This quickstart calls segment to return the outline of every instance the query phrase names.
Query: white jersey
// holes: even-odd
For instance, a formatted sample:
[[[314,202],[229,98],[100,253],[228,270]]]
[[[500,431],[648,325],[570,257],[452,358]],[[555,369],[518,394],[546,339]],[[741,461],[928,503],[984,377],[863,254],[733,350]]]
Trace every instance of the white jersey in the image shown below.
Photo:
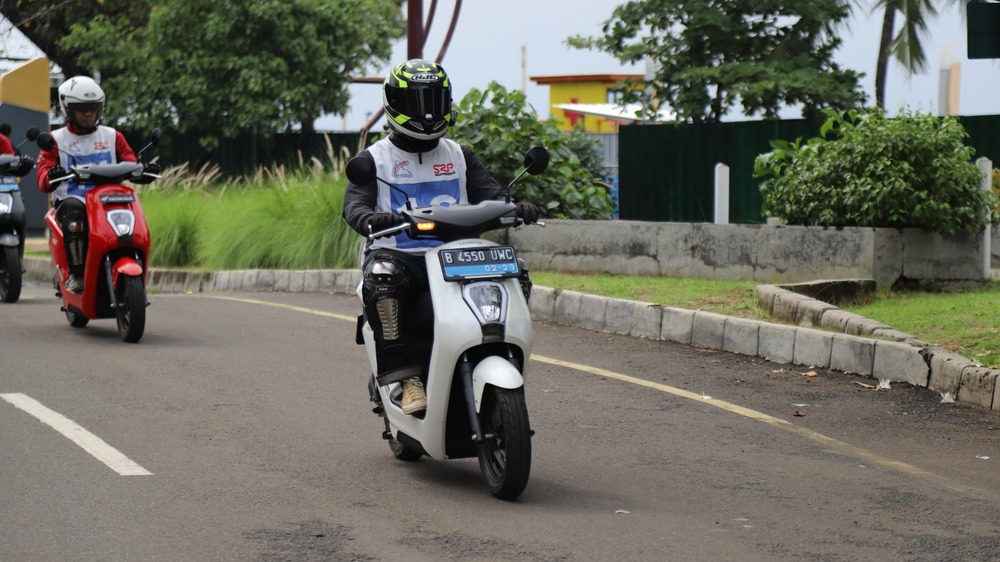
[[[402,151],[386,138],[368,148],[376,164],[376,174],[406,192],[413,208],[434,205],[446,206],[469,204],[466,173],[466,161],[460,145],[454,141],[442,138],[433,150],[418,154]],[[413,254],[422,254],[429,248],[443,244],[439,240],[412,239],[404,232],[392,237],[380,238],[371,243],[371,248],[391,248]],[[406,208],[406,198],[398,191],[378,181],[378,196],[374,211],[399,213]]]
[[[56,142],[59,149],[59,164],[68,171],[73,165],[86,164],[117,164],[116,140],[117,134],[115,129],[105,126],[98,126],[94,132],[86,135],[76,135],[64,127],[55,130],[51,133]],[[85,184],[80,185],[75,180],[71,179],[61,183],[52,194],[53,201],[58,201],[70,197],[75,197],[83,199],[84,194],[94,186]]]

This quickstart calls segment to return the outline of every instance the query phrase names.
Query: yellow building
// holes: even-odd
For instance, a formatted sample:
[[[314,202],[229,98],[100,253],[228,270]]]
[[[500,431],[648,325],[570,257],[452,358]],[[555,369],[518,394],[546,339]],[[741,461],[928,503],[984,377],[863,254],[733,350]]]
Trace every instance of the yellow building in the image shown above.
[[[597,108],[620,108],[623,95],[622,82],[628,79],[643,80],[643,74],[589,74],[579,75],[534,76],[530,79],[537,84],[550,86],[550,115],[558,120],[560,129],[568,131],[580,123],[588,133],[617,133],[619,125],[635,121],[634,117],[623,113],[621,118],[615,116],[615,112],[601,111],[596,112],[575,111],[571,105],[580,104]],[[570,106],[569,109],[558,106]]]

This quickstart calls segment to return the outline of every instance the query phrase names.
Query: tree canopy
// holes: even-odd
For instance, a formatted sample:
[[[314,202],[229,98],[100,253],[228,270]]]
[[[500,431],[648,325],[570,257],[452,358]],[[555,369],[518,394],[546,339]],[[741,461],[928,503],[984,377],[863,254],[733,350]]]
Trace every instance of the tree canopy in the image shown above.
[[[169,126],[179,131],[200,130],[205,149],[216,147],[219,138],[259,130],[282,130],[298,122],[309,131],[315,118],[323,114],[343,114],[348,108],[348,76],[387,61],[393,41],[404,34],[401,0],[262,0],[247,2],[191,0],[105,0],[101,2],[66,2],[53,7],[21,3],[17,15],[4,8],[5,14],[42,48],[60,56],[52,58],[69,74],[98,74],[109,98],[105,121],[126,120],[131,127]]]
[[[816,117],[823,108],[845,109],[859,107],[866,100],[858,82],[863,74],[838,67],[832,57],[841,42],[835,28],[849,17],[850,7],[843,0],[816,0],[809,2],[782,0],[633,0],[618,6],[602,27],[603,35],[598,37],[573,36],[566,41],[570,46],[601,50],[614,56],[623,63],[651,63],[655,70],[644,82],[645,91],[632,91],[632,98],[645,96],[649,108],[665,105],[673,109],[679,120],[695,123],[718,122],[734,108],[741,108],[743,115],[776,118],[781,107],[801,105],[804,117]]]

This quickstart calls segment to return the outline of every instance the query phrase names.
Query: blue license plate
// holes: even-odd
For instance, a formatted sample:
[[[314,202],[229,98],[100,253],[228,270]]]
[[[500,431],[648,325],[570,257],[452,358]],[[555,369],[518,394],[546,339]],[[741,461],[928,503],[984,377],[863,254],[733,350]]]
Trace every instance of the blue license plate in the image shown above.
[[[491,246],[469,249],[451,249],[439,251],[439,257],[441,262],[445,280],[450,281],[457,281],[470,279],[517,277],[520,273],[514,249],[508,246]]]

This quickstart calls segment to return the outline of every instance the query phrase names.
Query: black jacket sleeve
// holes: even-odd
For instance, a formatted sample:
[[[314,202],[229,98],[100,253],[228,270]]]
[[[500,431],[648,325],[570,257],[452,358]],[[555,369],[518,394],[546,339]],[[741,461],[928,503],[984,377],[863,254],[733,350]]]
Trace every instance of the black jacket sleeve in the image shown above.
[[[363,236],[368,235],[367,224],[368,220],[375,212],[378,192],[377,181],[367,185],[359,185],[348,181],[345,192],[342,216],[351,228]],[[373,159],[370,152],[366,149],[358,156]]]

